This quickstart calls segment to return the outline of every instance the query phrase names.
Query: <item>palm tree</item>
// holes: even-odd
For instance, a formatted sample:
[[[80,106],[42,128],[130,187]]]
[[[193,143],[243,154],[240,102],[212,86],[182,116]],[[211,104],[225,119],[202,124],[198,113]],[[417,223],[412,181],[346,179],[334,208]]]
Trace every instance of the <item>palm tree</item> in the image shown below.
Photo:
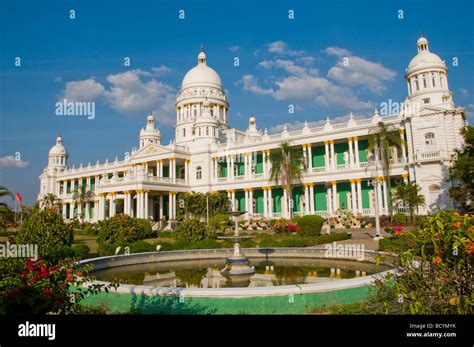
[[[5,196],[10,196],[13,200],[13,194],[9,191],[8,190],[5,186],[0,186],[0,198],[4,197]],[[9,206],[6,203],[2,202],[0,202],[0,207],[6,208]]]
[[[414,210],[421,206],[425,205],[425,197],[421,193],[421,188],[413,182],[410,182],[406,184],[401,184],[397,186],[394,190],[394,194],[393,195],[394,201],[402,201],[403,205],[408,207],[410,216],[411,223],[413,220]]]
[[[49,193],[45,195],[41,201],[41,206],[44,208],[51,208],[56,205],[57,201],[57,197],[53,194],[51,193]]]
[[[84,218],[85,212],[84,207],[84,203],[94,197],[94,193],[90,191],[87,190],[85,185],[77,185],[79,186],[75,186],[74,192],[72,197],[73,201],[74,199],[75,205],[80,205],[81,207],[81,220],[85,219]]]
[[[287,198],[286,203],[286,210],[290,212],[290,219],[292,219],[293,209],[288,209],[290,202],[292,199],[292,186],[294,182],[302,179],[302,173],[306,168],[306,164],[303,153],[300,149],[290,147],[289,143],[283,142],[280,147],[280,150],[272,152],[270,155],[271,169],[270,176],[270,180],[273,180],[277,184],[281,183],[282,188],[284,189]]]
[[[367,151],[375,151],[375,160],[380,160],[382,164],[382,168],[384,176],[388,177],[388,192],[391,192],[391,186],[390,177],[391,165],[390,154],[393,147],[400,151],[403,145],[403,141],[400,136],[397,128],[393,125],[386,125],[384,122],[380,121],[377,126],[369,130],[368,146]],[[389,215],[391,218],[392,212],[391,205],[389,208]]]

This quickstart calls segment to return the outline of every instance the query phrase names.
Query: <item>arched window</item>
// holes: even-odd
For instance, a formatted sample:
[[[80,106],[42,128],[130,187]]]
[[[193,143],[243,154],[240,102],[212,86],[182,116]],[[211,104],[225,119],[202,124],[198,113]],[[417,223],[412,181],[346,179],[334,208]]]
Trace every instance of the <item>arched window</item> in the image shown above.
[[[443,88],[443,77],[444,76],[440,75],[440,88]]]
[[[209,127],[206,127],[206,136],[209,136]]]
[[[183,129],[182,135],[184,139],[186,136],[186,129]]]
[[[419,86],[418,77],[415,77],[415,84],[416,88],[415,88],[417,92],[419,90]]]
[[[426,75],[423,75],[423,84],[424,88],[427,88],[427,80]]]
[[[431,74],[432,82],[432,87],[435,88],[436,87],[435,78],[435,74],[433,73]]]
[[[201,180],[202,178],[202,167],[200,166],[199,165],[196,169],[196,178],[197,180]]]

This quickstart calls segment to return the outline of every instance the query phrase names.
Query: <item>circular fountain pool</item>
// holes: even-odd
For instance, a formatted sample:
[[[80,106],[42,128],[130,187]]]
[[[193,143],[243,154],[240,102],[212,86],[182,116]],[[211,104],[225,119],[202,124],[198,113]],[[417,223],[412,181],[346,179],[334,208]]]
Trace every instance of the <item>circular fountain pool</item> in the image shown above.
[[[368,291],[377,277],[382,277],[392,270],[386,265],[375,265],[374,260],[379,253],[365,250],[359,260],[347,258],[328,258],[327,248],[275,248],[273,249],[242,249],[256,271],[249,278],[234,280],[229,278],[221,271],[226,261],[233,253],[234,249],[190,250],[143,253],[105,257],[83,260],[81,264],[92,264],[94,269],[91,275],[96,277],[96,283],[106,283],[114,280],[121,284],[116,290],[84,298],[83,304],[106,307],[110,312],[124,312],[188,314],[217,313],[303,313],[319,306],[366,301]]]

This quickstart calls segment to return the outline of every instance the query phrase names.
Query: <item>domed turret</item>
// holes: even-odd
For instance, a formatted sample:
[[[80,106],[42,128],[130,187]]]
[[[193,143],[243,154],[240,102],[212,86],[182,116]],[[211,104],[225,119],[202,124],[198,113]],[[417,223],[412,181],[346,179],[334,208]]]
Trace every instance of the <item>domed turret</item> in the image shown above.
[[[67,151],[64,145],[63,144],[62,137],[59,135],[56,139],[56,144],[49,150],[48,159],[48,167],[51,168],[58,168],[56,169],[66,168],[68,155]]]
[[[452,97],[448,87],[447,73],[447,69],[446,65],[439,56],[429,51],[428,40],[421,35],[417,42],[417,47],[418,53],[410,62],[407,68],[405,77],[408,84],[408,97],[411,103],[415,105],[419,108],[424,106],[431,105],[445,107],[452,107]]]
[[[198,64],[190,70],[185,76],[182,82],[182,86],[176,103],[177,121],[175,129],[177,144],[194,142],[205,143],[209,143],[217,141],[224,130],[228,129],[227,116],[228,104],[220,77],[212,68],[207,65],[207,57],[202,47],[198,57]]]
[[[139,138],[140,144],[140,148],[142,148],[149,144],[149,143],[160,144],[161,140],[161,134],[158,128],[155,128],[155,120],[153,115],[149,114],[147,117],[147,122],[146,127],[141,129]]]

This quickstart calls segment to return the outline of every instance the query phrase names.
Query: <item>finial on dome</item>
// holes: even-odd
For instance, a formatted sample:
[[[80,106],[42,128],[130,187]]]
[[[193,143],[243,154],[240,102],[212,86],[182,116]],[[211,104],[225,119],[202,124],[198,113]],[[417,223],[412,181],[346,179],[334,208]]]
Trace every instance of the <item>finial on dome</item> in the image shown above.
[[[420,36],[418,40],[417,39],[417,44],[418,52],[426,51],[430,50],[428,48],[428,40],[424,37],[423,36],[421,32],[420,31]]]
[[[201,64],[206,64],[206,54],[204,52],[204,46],[201,42],[201,48],[200,52],[198,56],[198,63]]]

